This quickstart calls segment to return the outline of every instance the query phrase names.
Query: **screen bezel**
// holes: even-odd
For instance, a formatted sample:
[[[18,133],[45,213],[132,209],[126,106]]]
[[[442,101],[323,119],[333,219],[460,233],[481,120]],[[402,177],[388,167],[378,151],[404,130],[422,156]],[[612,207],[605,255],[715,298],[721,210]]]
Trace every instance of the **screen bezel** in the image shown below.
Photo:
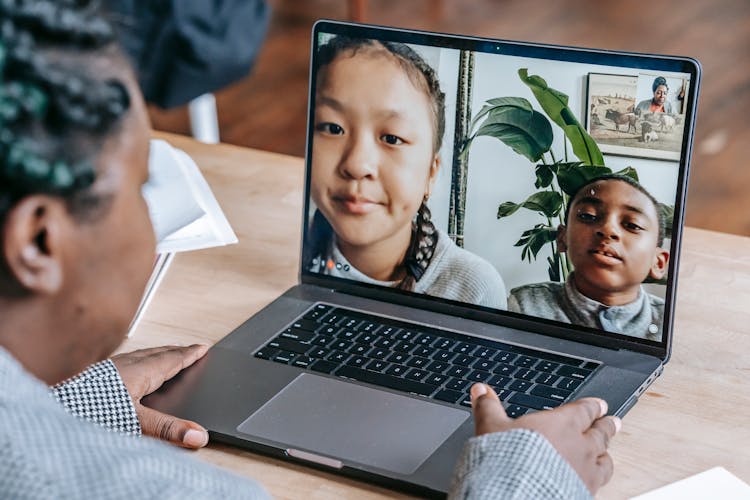
[[[657,55],[561,46],[446,34],[325,20],[320,20],[314,25],[312,32],[309,83],[304,202],[302,225],[300,268],[300,283],[320,286],[342,292],[499,325],[609,348],[630,350],[656,356],[666,362],[670,355],[673,335],[675,300],[690,161],[694,138],[694,123],[700,84],[701,67],[697,60],[687,57]],[[310,206],[310,179],[313,135],[317,45],[320,33],[343,35],[462,50],[611,66],[617,65],[634,69],[686,73],[690,75],[681,158],[679,163],[670,254],[670,263],[666,288],[662,338],[659,342],[531,316],[400,290],[314,273],[304,269],[302,257],[308,229],[308,217]]]

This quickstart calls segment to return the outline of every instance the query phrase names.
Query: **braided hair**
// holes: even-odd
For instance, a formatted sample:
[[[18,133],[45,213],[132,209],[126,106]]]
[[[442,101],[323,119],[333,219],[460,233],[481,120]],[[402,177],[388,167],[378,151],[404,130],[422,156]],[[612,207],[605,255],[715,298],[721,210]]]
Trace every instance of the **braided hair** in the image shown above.
[[[391,56],[399,63],[415,86],[425,92],[430,99],[434,130],[433,153],[440,151],[445,130],[445,95],[441,90],[435,70],[428,64],[410,47],[402,43],[350,37],[339,35],[332,38],[318,49],[317,58],[317,68],[319,76],[323,67],[330,64],[341,54],[346,52],[354,56],[359,50],[379,51]],[[428,267],[437,244],[437,231],[431,219],[431,214],[424,198],[414,219],[410,242],[402,264],[406,274],[396,287],[405,290],[413,290],[415,285],[421,278]],[[333,228],[320,211],[316,209],[309,230],[303,260],[304,267],[310,269],[314,259],[328,252],[327,246],[334,235]]]
[[[99,11],[97,2],[93,0],[0,0],[0,226],[17,201],[34,194],[48,194],[63,198],[71,214],[80,217],[91,217],[95,208],[103,205],[104,197],[90,192],[97,174],[95,167],[96,157],[106,139],[120,123],[130,107],[130,96],[124,84],[116,79],[104,79],[96,73],[95,63],[105,60],[124,57],[115,44],[115,32]]]

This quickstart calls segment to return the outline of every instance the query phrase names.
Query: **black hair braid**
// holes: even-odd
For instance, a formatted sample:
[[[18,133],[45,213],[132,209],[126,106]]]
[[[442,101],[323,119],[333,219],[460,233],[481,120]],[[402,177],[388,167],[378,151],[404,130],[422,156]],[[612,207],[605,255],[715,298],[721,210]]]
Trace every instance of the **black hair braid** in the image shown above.
[[[0,0],[0,222],[12,205],[25,196],[36,193],[45,193],[63,196],[75,210],[77,197],[91,207],[91,197],[79,196],[94,183],[96,175],[93,160],[101,144],[130,106],[130,95],[120,81],[99,79],[91,66],[92,60],[115,56],[117,52],[103,52],[114,44],[115,33],[107,21],[98,14],[97,2],[82,0]]]
[[[434,254],[435,249],[437,245],[438,234],[433,222],[431,220],[431,213],[424,200],[419,208],[413,227],[411,240],[404,261],[404,265],[408,274],[398,285],[398,289],[409,290],[413,290],[416,282],[420,280],[428,267]]]

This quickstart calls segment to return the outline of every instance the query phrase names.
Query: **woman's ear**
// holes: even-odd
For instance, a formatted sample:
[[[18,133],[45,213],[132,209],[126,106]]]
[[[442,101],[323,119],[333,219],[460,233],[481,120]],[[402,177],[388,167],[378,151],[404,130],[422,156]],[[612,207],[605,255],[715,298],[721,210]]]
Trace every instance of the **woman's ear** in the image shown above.
[[[566,237],[566,233],[567,229],[564,223],[558,226],[556,237],[556,241],[558,249],[558,253],[563,253],[567,251]]]
[[[11,278],[18,286],[32,293],[45,294],[54,294],[62,288],[64,263],[62,250],[65,225],[69,223],[70,217],[63,201],[49,196],[36,195],[24,198],[9,211],[2,229],[2,254]]]
[[[657,248],[650,270],[649,274],[651,278],[658,280],[662,279],[665,275],[668,268],[670,253],[666,250],[661,248]]]
[[[430,166],[427,189],[425,195],[428,199],[432,191],[436,182],[441,163],[439,154],[436,153]]]

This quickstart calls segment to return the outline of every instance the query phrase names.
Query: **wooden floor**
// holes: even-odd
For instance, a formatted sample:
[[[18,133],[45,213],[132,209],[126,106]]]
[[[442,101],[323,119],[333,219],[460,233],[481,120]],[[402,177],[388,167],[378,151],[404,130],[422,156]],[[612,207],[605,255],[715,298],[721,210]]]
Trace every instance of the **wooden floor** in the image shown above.
[[[750,144],[750,0],[651,0],[647,2],[632,0],[367,0],[364,20],[372,23],[501,38],[644,52],[686,55],[700,59],[704,71],[698,114],[696,136],[687,209],[687,223],[692,226],[750,236],[750,167],[743,149]],[[342,0],[271,0],[274,11],[268,37],[251,75],[232,86],[217,93],[222,141],[300,156],[304,154],[310,28],[317,18],[350,19],[349,2]],[[187,131],[186,111],[153,112],[155,128],[183,133]]]

